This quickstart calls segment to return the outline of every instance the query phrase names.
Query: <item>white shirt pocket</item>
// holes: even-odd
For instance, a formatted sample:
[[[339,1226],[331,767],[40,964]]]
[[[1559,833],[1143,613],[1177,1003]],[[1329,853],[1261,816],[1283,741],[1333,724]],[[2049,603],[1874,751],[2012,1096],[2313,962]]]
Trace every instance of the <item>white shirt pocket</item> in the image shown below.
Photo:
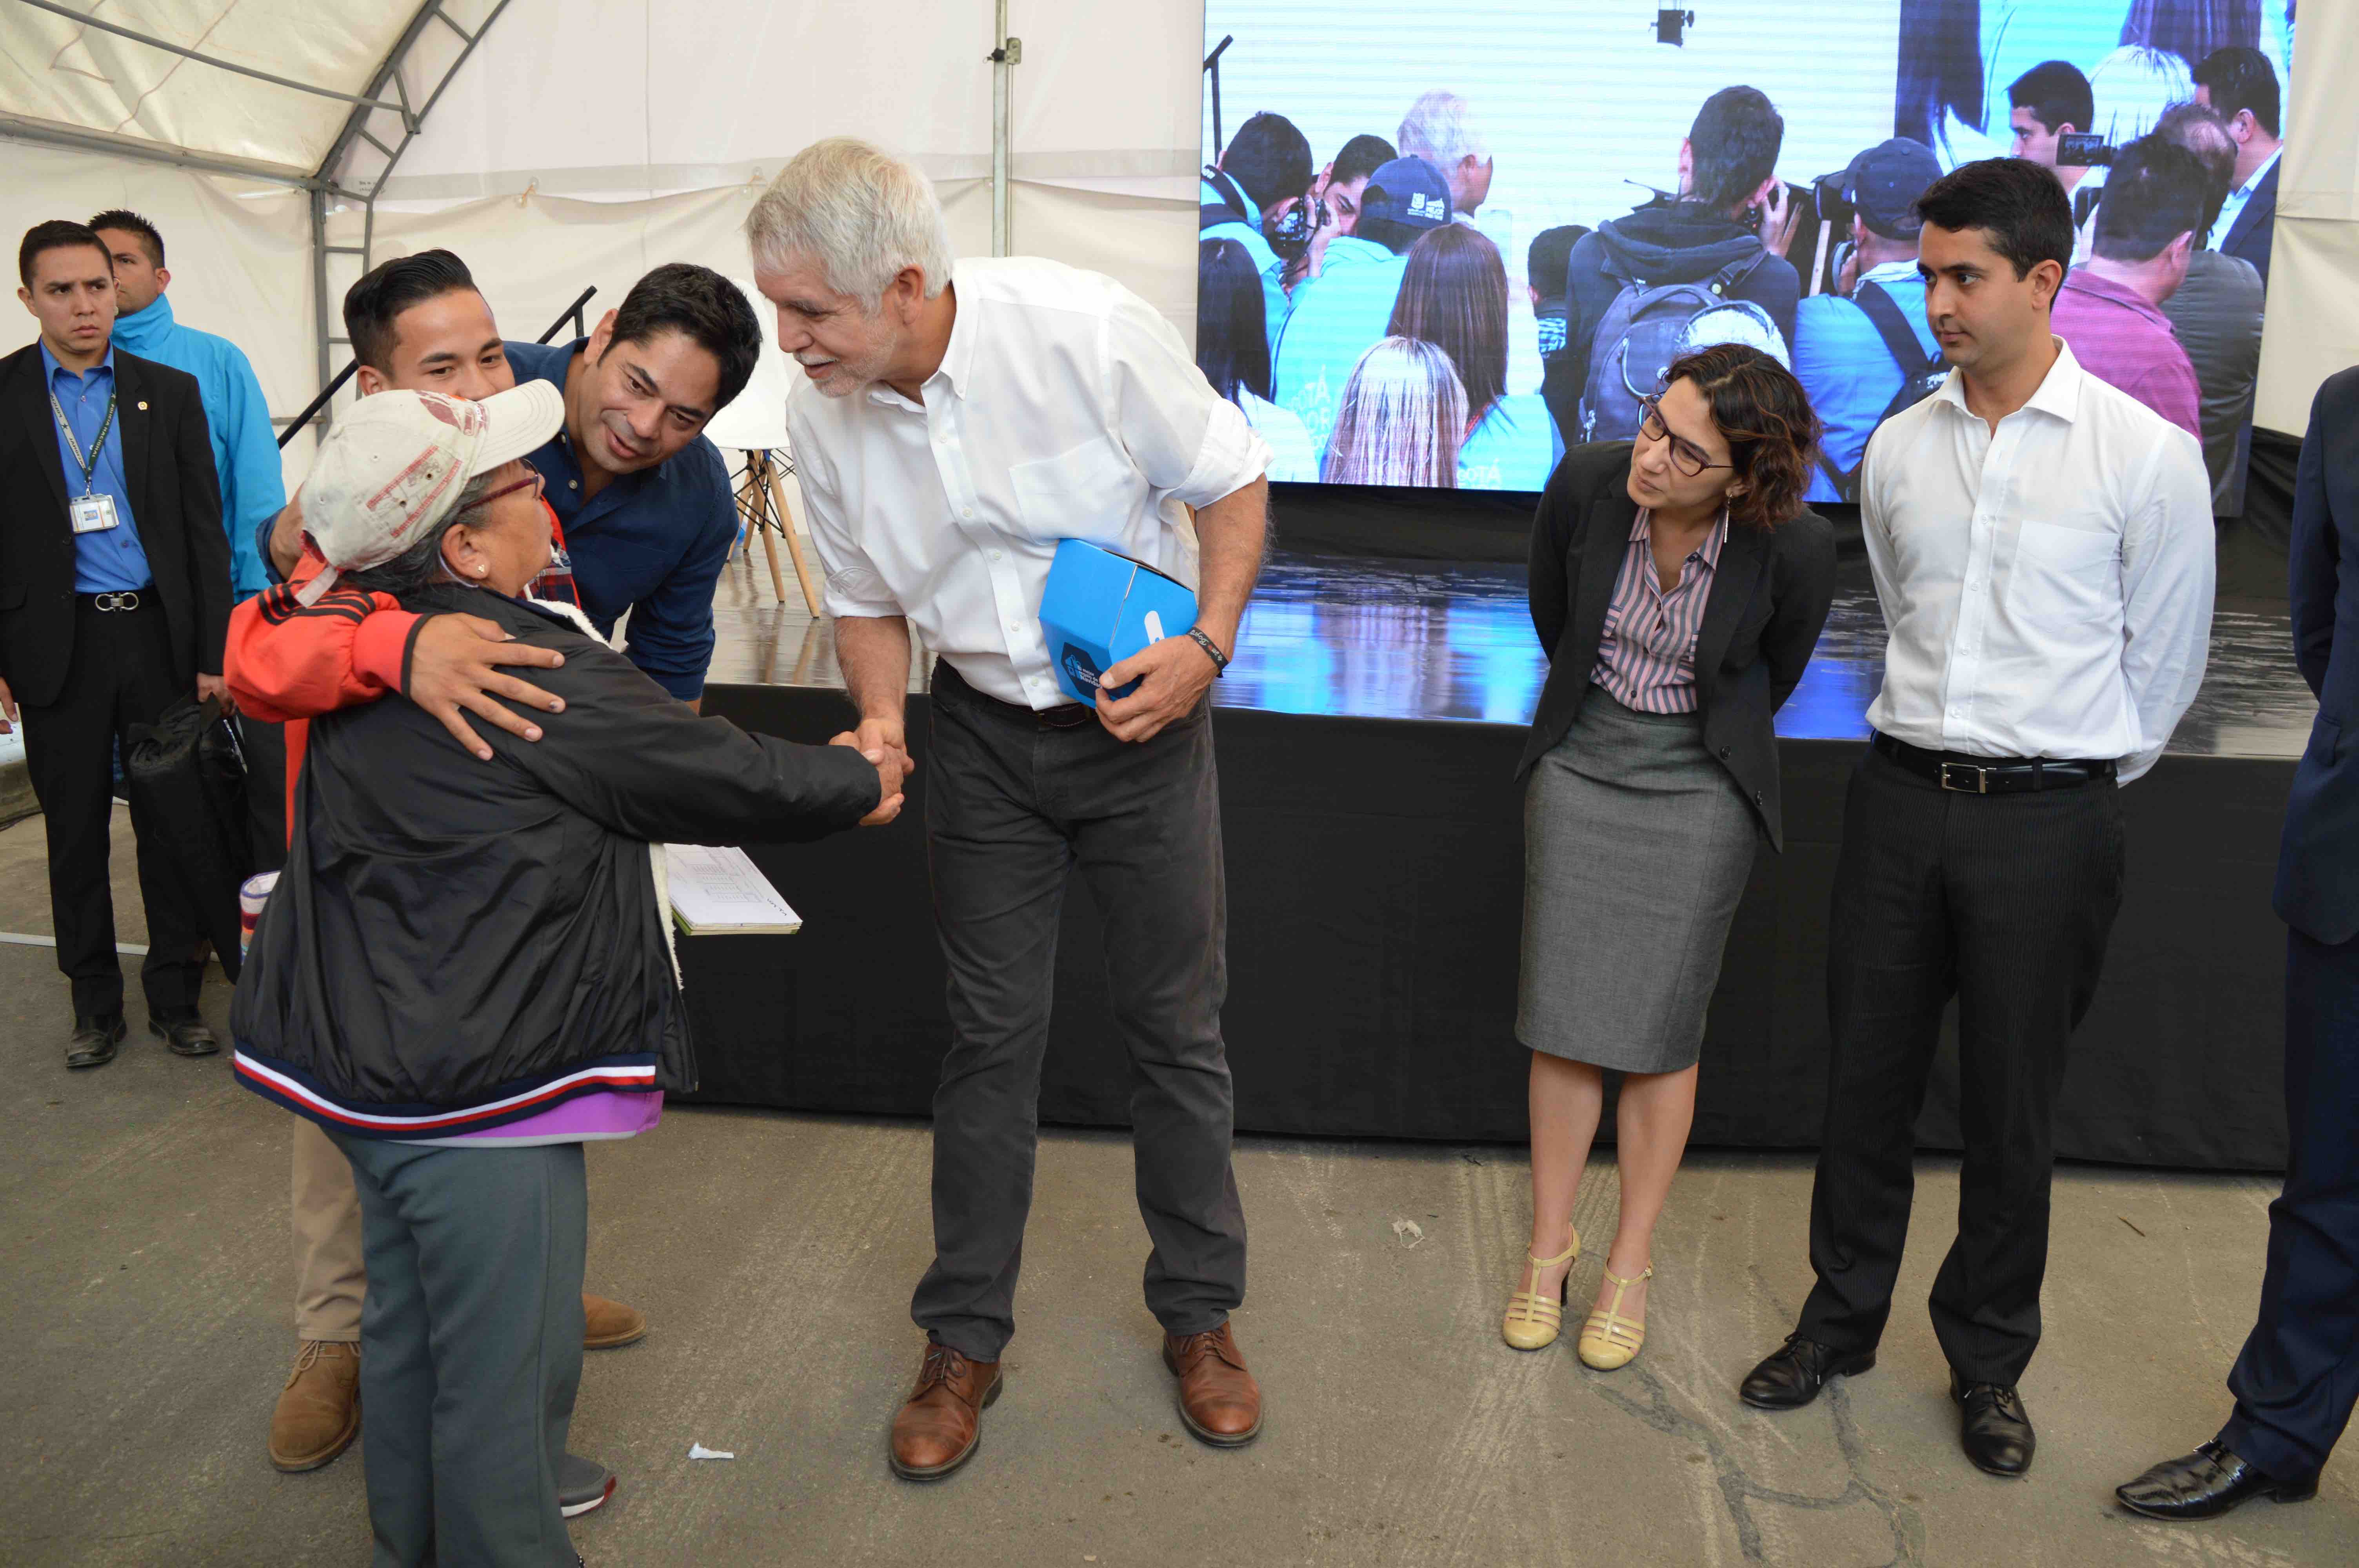
[[[2091,530],[2026,519],[2021,523],[2006,597],[2007,608],[2018,621],[2028,625],[2119,622],[2123,610],[2118,535],[2111,531]]]
[[[1111,438],[1098,438],[1047,459],[1012,465],[1008,471],[1018,514],[1016,532],[1044,543],[1077,536],[1118,546],[1125,541],[1130,521],[1143,507],[1146,491],[1145,479]]]

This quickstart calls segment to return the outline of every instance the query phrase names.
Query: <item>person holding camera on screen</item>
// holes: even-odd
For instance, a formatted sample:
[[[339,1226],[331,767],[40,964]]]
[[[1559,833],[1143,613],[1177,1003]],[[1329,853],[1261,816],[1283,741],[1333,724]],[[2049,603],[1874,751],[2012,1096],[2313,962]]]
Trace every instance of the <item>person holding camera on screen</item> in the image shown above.
[[[1310,143],[1291,122],[1275,113],[1262,112],[1250,116],[1200,179],[1200,242],[1229,238],[1244,247],[1265,290],[1265,314],[1274,341],[1275,323],[1283,320],[1287,304],[1285,261],[1270,243],[1270,232],[1303,202],[1312,181]]]
[[[1654,391],[1656,374],[1671,355],[1638,355],[1654,362],[1641,373],[1624,365],[1634,332],[1648,341],[1723,300],[1759,310],[1782,350],[1792,343],[1801,285],[1795,268],[1772,246],[1789,232],[1787,194],[1776,173],[1785,124],[1766,94],[1740,85],[1715,92],[1700,109],[1678,154],[1678,196],[1606,222],[1575,245],[1567,269],[1565,351],[1549,365],[1543,393],[1567,448],[1585,441],[1631,438],[1636,429],[1639,399]]]
[[[2201,393],[2192,365],[2161,308],[2186,277],[2204,212],[2205,170],[2195,156],[2168,138],[2150,136],[2133,142],[2116,154],[2094,221],[2091,255],[2067,275],[2055,299],[2051,325],[2093,374],[2126,393],[2201,441]]]
[[[1375,170],[1399,156],[1385,139],[1368,134],[1353,136],[1316,178],[1306,200],[1308,236],[1299,253],[1285,259],[1281,277],[1289,305],[1301,284],[1321,274],[1328,247],[1336,240],[1355,236],[1366,189]],[[1283,311],[1268,321],[1267,336],[1273,348],[1284,321]]]
[[[1968,1460],[1988,1474],[2020,1476],[2032,1464],[2037,1437],[2017,1386],[2039,1344],[2057,1102],[2073,1034],[2094,997],[2126,871],[2119,787],[2151,768],[2202,682],[2215,579],[2209,487],[2195,441],[2093,374],[2051,327],[2051,307],[2073,247],[2069,200],[2046,169],[2005,157],[1964,165],[1932,186],[1918,203],[1926,313],[1954,371],[1936,394],[1886,421],[1870,440],[1861,482],[1862,529],[1887,634],[1883,685],[1867,716],[1875,732],[1849,783],[1828,925],[1829,1080],[1808,1236],[1815,1282],[1792,1334],[1742,1380],[1745,1403],[1777,1411],[1811,1403],[1829,1379],[1873,1368],[1900,1271],[1913,1195],[1915,1138],[1948,1003],[1956,998],[1962,1156],[1956,1239],[1932,1283],[1930,1303]]]
[[[1421,237],[1449,223],[1454,211],[1446,180],[1438,169],[1422,158],[1403,157],[1375,169],[1366,183],[1354,235],[1335,239],[1326,249],[1322,273],[1298,290],[1273,352],[1274,396],[1302,421],[1323,461],[1348,383],[1364,353],[1387,335],[1408,265],[1408,252]]]
[[[1846,170],[1842,185],[1853,207],[1852,250],[1839,280],[1839,292],[1805,298],[1798,308],[1794,368],[1825,428],[1807,498],[1814,502],[1855,502],[1858,473],[1869,438],[1881,421],[1930,394],[1948,371],[1924,308],[1925,286],[1918,271],[1919,198],[1941,176],[1939,161],[1929,146],[1895,137],[1861,153]]]

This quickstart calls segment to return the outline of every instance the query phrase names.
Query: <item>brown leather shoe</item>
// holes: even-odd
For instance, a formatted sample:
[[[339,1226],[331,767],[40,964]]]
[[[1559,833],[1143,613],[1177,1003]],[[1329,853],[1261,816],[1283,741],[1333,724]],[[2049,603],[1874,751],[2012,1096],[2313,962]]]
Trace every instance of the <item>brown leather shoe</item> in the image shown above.
[[[612,1349],[635,1343],[646,1336],[649,1329],[645,1314],[633,1307],[586,1292],[582,1295],[585,1320],[584,1350]]]
[[[269,1459],[279,1471],[290,1473],[309,1471],[330,1464],[352,1444],[360,1428],[357,1344],[313,1340],[304,1342],[274,1410],[267,1445]]]
[[[887,1455],[894,1474],[907,1480],[929,1480],[943,1477],[965,1463],[979,1444],[980,1411],[996,1400],[1002,1389],[999,1362],[974,1362],[950,1346],[929,1342],[914,1391],[895,1416]]]
[[[1254,1441],[1261,1428],[1261,1397],[1257,1383],[1248,1369],[1227,1321],[1216,1329],[1190,1336],[1166,1336],[1163,1356],[1167,1366],[1180,1379],[1178,1405],[1184,1423],[1195,1437],[1213,1446],[1237,1447]]]

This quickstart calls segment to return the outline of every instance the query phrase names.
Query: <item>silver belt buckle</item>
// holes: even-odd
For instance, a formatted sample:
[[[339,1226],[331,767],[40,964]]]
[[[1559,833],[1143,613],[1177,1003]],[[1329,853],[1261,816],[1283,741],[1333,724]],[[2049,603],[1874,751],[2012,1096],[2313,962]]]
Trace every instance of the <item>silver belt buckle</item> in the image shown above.
[[[1987,781],[1990,770],[1975,765],[1945,761],[1940,763],[1940,784],[1944,791],[1987,795]],[[1968,784],[1953,783],[1953,770],[1956,773],[1971,775],[1973,782]]]
[[[93,596],[93,606],[101,612],[130,611],[137,609],[141,600],[137,590],[120,590],[101,593]]]

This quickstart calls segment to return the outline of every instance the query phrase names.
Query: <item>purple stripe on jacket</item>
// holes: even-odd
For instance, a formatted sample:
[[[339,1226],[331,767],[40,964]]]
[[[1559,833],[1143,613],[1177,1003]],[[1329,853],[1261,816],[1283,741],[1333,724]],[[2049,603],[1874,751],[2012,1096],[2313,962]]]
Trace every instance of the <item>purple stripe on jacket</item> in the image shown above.
[[[1683,564],[1680,582],[1667,592],[1659,586],[1651,543],[1651,509],[1641,508],[1634,524],[1609,608],[1592,678],[1626,708],[1647,713],[1673,714],[1695,711],[1699,704],[1693,673],[1694,650],[1729,524],[1725,512]]]

